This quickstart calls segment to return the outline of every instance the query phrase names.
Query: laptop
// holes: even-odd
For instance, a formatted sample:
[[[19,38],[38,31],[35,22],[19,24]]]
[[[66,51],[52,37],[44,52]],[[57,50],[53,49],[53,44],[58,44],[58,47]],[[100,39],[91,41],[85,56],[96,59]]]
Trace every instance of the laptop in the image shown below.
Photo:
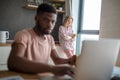
[[[75,75],[74,80],[110,80],[111,78],[112,73],[114,65],[115,65],[117,57],[119,50],[119,42],[120,42],[119,40],[109,39],[103,39],[99,40],[87,40],[83,41],[82,46],[81,54],[78,56],[76,64]]]
[[[75,74],[74,78],[72,78],[69,76],[56,77],[54,76],[43,77],[39,80],[110,80],[111,78],[112,73],[114,65],[115,65],[119,49],[119,42],[120,42],[119,40],[107,39],[104,39],[100,40],[87,40],[83,41],[82,46],[81,53],[77,58],[76,66],[75,70]]]

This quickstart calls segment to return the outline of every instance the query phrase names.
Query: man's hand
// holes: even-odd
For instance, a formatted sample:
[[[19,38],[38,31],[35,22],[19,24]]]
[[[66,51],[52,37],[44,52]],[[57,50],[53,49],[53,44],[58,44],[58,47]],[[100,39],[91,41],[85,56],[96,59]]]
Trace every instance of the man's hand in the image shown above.
[[[74,55],[68,59],[68,63],[71,65],[76,65],[76,60],[77,56],[75,55]]]
[[[71,66],[59,65],[57,66],[52,67],[53,69],[52,68],[52,73],[57,76],[62,76],[67,74],[68,75],[72,77],[74,76],[74,67]]]

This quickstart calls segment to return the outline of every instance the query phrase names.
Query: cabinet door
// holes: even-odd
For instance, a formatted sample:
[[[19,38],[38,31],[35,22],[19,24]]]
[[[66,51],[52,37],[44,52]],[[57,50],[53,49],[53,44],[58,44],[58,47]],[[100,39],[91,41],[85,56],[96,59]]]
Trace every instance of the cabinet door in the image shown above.
[[[7,61],[11,48],[11,46],[0,46],[0,70],[6,70],[7,68]]]

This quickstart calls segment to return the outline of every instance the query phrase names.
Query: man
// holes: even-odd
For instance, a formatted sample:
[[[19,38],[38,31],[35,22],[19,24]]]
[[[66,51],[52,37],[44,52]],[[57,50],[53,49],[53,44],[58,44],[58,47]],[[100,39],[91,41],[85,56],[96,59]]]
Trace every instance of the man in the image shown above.
[[[16,36],[15,37],[14,41],[12,45],[12,49],[10,55],[8,59],[8,66],[9,70],[21,72],[26,73],[35,73],[50,72],[56,75],[62,75],[67,74],[71,76],[73,75],[74,68],[70,66],[58,66],[50,65],[48,64],[49,58],[50,57],[52,58],[55,64],[62,64],[69,63],[70,65],[74,65],[75,63],[75,59],[76,57],[74,56],[68,59],[64,59],[59,57],[57,54],[54,41],[52,36],[50,34],[52,31],[54,27],[56,21],[57,15],[55,8],[48,4],[44,3],[40,5],[37,10],[37,15],[36,13],[35,19],[36,23],[34,28],[32,29],[25,29],[21,31],[17,32]]]

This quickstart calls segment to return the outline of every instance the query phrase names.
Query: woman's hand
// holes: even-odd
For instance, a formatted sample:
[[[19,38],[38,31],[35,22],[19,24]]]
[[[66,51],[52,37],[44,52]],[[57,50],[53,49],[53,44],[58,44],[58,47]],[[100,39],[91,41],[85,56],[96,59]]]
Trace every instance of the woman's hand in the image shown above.
[[[70,37],[75,38],[76,36],[76,34],[74,34]]]

